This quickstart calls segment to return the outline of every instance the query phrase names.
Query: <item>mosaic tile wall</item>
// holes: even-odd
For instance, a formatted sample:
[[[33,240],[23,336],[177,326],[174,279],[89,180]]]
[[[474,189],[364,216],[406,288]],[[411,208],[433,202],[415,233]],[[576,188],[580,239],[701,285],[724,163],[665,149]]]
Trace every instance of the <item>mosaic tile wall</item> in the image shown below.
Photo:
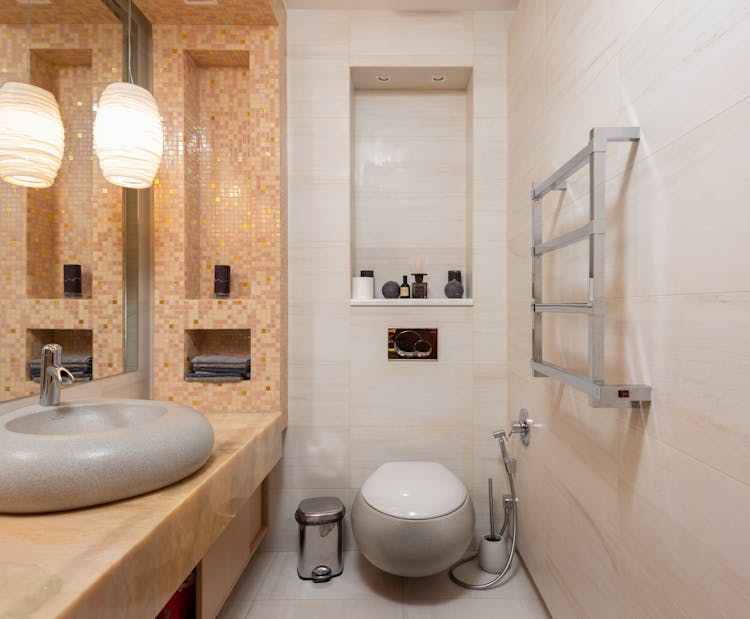
[[[105,377],[123,372],[123,317],[122,204],[121,191],[105,181],[90,147],[93,115],[92,106],[106,85],[122,75],[121,28],[119,24],[88,25],[66,24],[32,26],[32,77],[57,94],[66,131],[65,159],[56,183],[48,190],[28,190],[0,182],[0,262],[3,266],[0,302],[0,362],[0,399],[9,399],[35,393],[39,386],[27,379],[27,330],[91,330],[95,378]],[[0,25],[0,84],[9,81],[26,81],[26,33],[24,25]],[[84,300],[62,299],[62,265],[66,262],[81,262],[84,275]],[[80,89],[79,77],[84,79],[86,87]],[[52,249],[46,254],[41,251],[44,246]]]
[[[274,24],[274,10],[269,2],[262,0],[249,1],[245,0],[223,0],[218,4],[209,4],[205,6],[187,6],[183,0],[138,0],[137,4],[140,9],[153,24],[172,24],[177,23],[197,25],[232,25],[242,27],[248,25]]]
[[[0,5],[0,24],[25,24],[28,13],[32,24],[102,24],[106,23],[119,24],[117,18],[101,0],[51,0],[45,0],[44,4],[31,1],[31,6],[27,8],[25,1],[18,2],[7,0]]]
[[[165,124],[165,153],[154,187],[155,289],[154,366],[154,399],[178,401],[206,411],[278,411],[285,407],[282,389],[282,345],[283,283],[286,276],[281,216],[280,41],[279,26],[218,26],[158,25],[153,27],[154,91]],[[200,349],[201,343],[218,341],[208,332],[219,329],[235,331],[238,342],[227,342],[228,353],[247,345],[247,329],[252,360],[251,380],[234,383],[190,383],[183,381],[189,354],[220,351]],[[213,299],[213,264],[232,265],[232,296],[228,299]]]
[[[51,188],[29,191],[27,197],[27,296],[31,298],[63,298],[62,265],[67,263],[82,264],[83,297],[91,297],[91,279],[92,251],[91,236],[93,155],[91,71],[91,53],[88,49],[88,64],[54,64],[41,54],[32,53],[31,82],[55,94],[64,117],[65,135],[65,150],[62,165],[55,182]]]

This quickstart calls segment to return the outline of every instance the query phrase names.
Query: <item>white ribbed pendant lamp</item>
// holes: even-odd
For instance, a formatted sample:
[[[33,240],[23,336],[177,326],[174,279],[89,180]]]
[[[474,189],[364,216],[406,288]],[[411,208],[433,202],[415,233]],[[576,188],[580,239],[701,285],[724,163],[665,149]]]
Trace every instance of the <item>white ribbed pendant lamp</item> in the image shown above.
[[[15,82],[6,82],[0,89],[0,178],[8,183],[28,187],[44,188],[52,185],[61,165],[64,148],[64,129],[57,101],[52,93],[30,84]],[[30,9],[27,3],[27,77],[30,82]]]
[[[61,165],[64,148],[64,130],[60,113],[55,97],[49,92],[33,85],[15,82],[7,82],[0,89],[0,178],[8,183],[29,187],[44,188],[52,185]]]
[[[98,104],[93,134],[94,146],[103,175],[112,184],[129,188],[145,188],[151,186],[161,161],[163,149],[163,132],[157,103],[149,91],[133,83],[122,82],[110,84],[104,89]],[[128,23],[128,72],[132,81],[130,66],[130,6],[129,4]]]
[[[98,104],[98,109],[94,127],[94,145],[103,175],[110,182],[119,186],[131,188],[145,188],[151,186],[161,161],[163,146],[163,133],[157,104],[150,92],[136,85],[122,82],[111,84],[104,89]]]

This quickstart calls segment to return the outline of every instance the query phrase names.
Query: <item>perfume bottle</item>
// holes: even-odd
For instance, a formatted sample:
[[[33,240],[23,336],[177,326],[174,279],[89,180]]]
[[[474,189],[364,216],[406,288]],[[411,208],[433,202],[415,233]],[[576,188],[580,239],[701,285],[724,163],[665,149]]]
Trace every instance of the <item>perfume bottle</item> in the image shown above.
[[[428,297],[428,293],[427,282],[422,281],[427,274],[425,273],[413,273],[415,280],[412,284],[411,290],[412,298],[426,299]]]
[[[399,298],[410,298],[411,294],[409,285],[407,279],[407,275],[403,275],[403,279],[399,291]]]

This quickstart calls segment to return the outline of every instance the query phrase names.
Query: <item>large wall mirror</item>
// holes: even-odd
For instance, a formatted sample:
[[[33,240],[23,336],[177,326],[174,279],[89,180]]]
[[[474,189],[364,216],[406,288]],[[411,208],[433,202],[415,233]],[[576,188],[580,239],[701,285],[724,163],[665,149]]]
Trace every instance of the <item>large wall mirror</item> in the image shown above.
[[[8,81],[30,83],[55,94],[65,129],[65,147],[62,165],[52,186],[45,189],[26,188],[0,182],[0,402],[37,393],[38,360],[41,346],[51,341],[63,345],[63,362],[82,381],[102,379],[138,368],[138,192],[114,186],[103,178],[93,148],[93,126],[97,103],[103,89],[112,82],[123,81],[130,60],[133,82],[149,87],[149,63],[143,51],[150,48],[150,27],[134,6],[129,29],[127,0],[52,0],[42,3],[23,0],[6,0],[0,4],[0,86]],[[80,292],[64,288],[65,265],[80,265]],[[76,266],[67,267],[67,279],[75,279]]]

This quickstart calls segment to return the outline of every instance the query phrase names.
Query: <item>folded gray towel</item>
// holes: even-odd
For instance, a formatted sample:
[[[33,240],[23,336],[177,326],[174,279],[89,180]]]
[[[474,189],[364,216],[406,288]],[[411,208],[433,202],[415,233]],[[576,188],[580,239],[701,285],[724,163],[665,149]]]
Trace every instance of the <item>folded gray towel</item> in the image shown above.
[[[192,363],[229,364],[241,364],[250,362],[250,354],[242,355],[224,355],[204,354],[194,357],[191,361]]]
[[[209,370],[199,369],[193,368],[192,374],[199,375],[223,376],[227,375],[231,376],[234,375],[245,376],[249,376],[249,369],[240,371],[241,370]]]
[[[204,376],[192,374],[186,375],[184,380],[188,382],[237,382],[248,379],[236,375],[232,376]]]
[[[192,364],[192,369],[195,370],[214,371],[221,372],[246,372],[250,370],[250,364],[232,365],[197,364]]]
[[[62,360],[62,365],[66,367],[79,365],[84,366],[90,366],[93,361],[93,357],[85,354],[72,354],[70,355],[63,355]],[[40,357],[29,360],[29,365],[33,367],[41,367],[41,359]]]
[[[92,363],[93,358],[92,355],[83,353],[81,354],[77,354],[63,354],[62,358],[63,364],[68,363],[82,363],[80,364],[88,363]]]

